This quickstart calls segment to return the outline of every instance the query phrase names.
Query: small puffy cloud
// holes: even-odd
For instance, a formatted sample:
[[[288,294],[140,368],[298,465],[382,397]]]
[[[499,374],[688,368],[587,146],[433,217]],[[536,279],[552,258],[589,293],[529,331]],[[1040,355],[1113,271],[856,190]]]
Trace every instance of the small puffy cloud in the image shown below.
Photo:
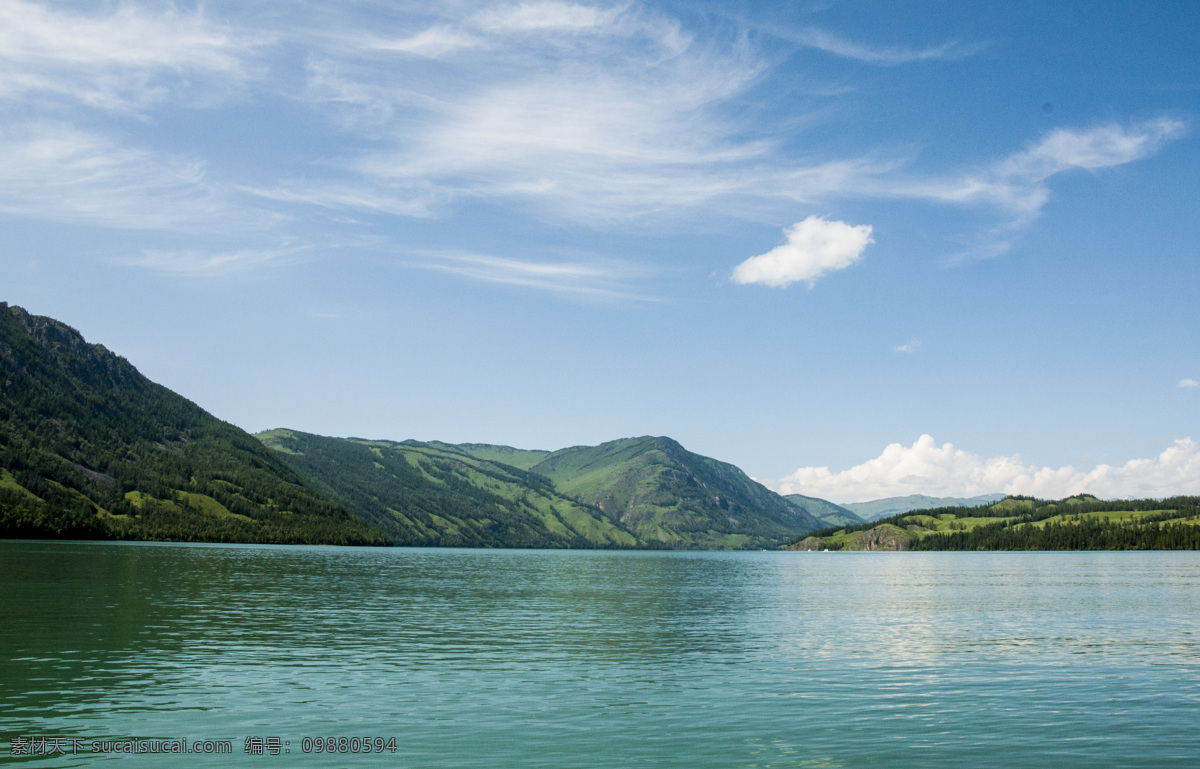
[[[785,230],[788,242],[762,255],[749,258],[734,269],[733,280],[740,284],[759,283],[775,287],[784,287],[798,281],[806,281],[810,287],[825,273],[844,269],[860,260],[865,247],[873,242],[871,225],[850,225],[840,221],[832,221],[813,215]]]
[[[798,493],[843,502],[851,502],[914,494],[937,496],[970,496],[999,492],[1055,499],[1086,492],[1104,498],[1157,497],[1200,494],[1200,445],[1188,438],[1180,439],[1156,457],[1131,460],[1119,467],[1102,464],[1089,471],[1067,466],[1059,468],[1028,466],[1017,455],[985,459],[947,443],[939,446],[930,435],[922,435],[911,447],[891,443],[878,457],[836,474],[827,467],[802,467],[779,483],[782,493]]]
[[[896,346],[893,350],[894,352],[903,353],[913,353],[920,347],[920,340],[914,339],[909,342],[901,345]]]
[[[1178,386],[1181,388],[1195,388],[1200,387],[1200,381],[1194,379],[1188,378],[1184,378],[1179,381]]]

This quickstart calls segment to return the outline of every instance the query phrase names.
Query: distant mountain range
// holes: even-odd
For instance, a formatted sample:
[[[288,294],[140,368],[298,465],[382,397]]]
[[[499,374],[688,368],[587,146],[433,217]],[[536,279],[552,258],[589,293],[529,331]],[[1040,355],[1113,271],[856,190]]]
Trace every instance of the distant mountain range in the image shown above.
[[[979,507],[1005,499],[1006,495],[997,493],[966,498],[952,497],[934,497],[922,495],[913,495],[880,499],[871,501],[845,504],[841,506],[857,515],[865,522],[873,521],[911,511],[944,507]]]
[[[823,527],[853,525],[864,523],[865,519],[846,507],[822,499],[796,494],[791,494],[783,497],[792,504],[803,509],[820,521]]]
[[[992,501],[912,497],[843,506],[803,495],[779,496],[728,463],[692,453],[671,438],[646,436],[551,451],[524,450],[501,445],[332,438],[279,428],[252,436],[141,375],[132,365],[60,322],[0,303],[0,537],[70,537],[292,543],[393,544],[422,546],[731,549],[779,547],[805,533],[834,526],[847,526],[917,508]]]

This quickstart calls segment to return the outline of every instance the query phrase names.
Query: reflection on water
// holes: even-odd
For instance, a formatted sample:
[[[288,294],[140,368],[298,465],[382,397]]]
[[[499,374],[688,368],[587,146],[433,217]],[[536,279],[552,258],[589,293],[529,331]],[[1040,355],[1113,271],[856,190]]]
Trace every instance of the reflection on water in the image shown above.
[[[280,736],[305,765],[434,767],[751,766],[1194,766],[1200,718],[1200,558],[1190,553],[877,554],[494,551],[25,542],[0,542],[0,758],[44,767],[95,763],[95,755],[28,760],[7,756],[12,736],[232,739],[236,761],[284,762],[285,758],[242,756],[246,736]],[[299,756],[303,736],[396,736],[395,756]],[[224,766],[231,759],[196,755],[176,760],[188,766]],[[110,757],[136,765],[161,766],[161,756]]]

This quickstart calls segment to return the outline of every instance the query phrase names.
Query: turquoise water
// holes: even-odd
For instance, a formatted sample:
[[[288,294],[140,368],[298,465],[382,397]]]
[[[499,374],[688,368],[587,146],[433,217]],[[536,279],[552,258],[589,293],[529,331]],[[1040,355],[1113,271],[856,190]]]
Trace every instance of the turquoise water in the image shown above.
[[[1196,767],[1200,751],[1200,556],[1193,553],[687,553],[369,549],[4,541],[0,551],[0,761],[32,766],[153,766],[630,767]],[[134,739],[231,740],[234,755],[132,756],[89,753],[90,742]],[[314,736],[395,738],[395,754],[304,754],[303,739]],[[29,758],[9,755],[16,736],[81,738],[80,754]],[[282,755],[245,755],[245,739],[279,737]]]

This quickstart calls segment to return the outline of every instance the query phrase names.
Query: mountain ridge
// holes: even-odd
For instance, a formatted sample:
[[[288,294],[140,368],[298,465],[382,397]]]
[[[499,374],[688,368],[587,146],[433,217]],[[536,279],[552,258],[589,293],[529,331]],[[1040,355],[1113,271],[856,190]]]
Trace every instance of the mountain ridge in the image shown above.
[[[283,429],[263,432],[256,436],[314,485],[404,544],[471,544],[477,546],[578,546],[704,549],[780,547],[798,533],[822,527],[823,522],[754,481],[735,466],[690,452],[673,439],[659,435],[620,439],[595,446],[573,446],[555,451],[526,450],[492,444],[401,441],[329,438]],[[540,519],[515,539],[492,526],[499,517],[518,527],[528,524],[530,515]],[[432,506],[450,503],[455,514],[433,518]],[[358,446],[369,445],[385,457],[368,458]],[[410,467],[389,462],[402,454]],[[447,485],[452,475],[468,485]],[[464,506],[468,498],[481,507]],[[340,455],[341,467],[329,460]],[[392,479],[384,478],[380,470],[392,473]]]

